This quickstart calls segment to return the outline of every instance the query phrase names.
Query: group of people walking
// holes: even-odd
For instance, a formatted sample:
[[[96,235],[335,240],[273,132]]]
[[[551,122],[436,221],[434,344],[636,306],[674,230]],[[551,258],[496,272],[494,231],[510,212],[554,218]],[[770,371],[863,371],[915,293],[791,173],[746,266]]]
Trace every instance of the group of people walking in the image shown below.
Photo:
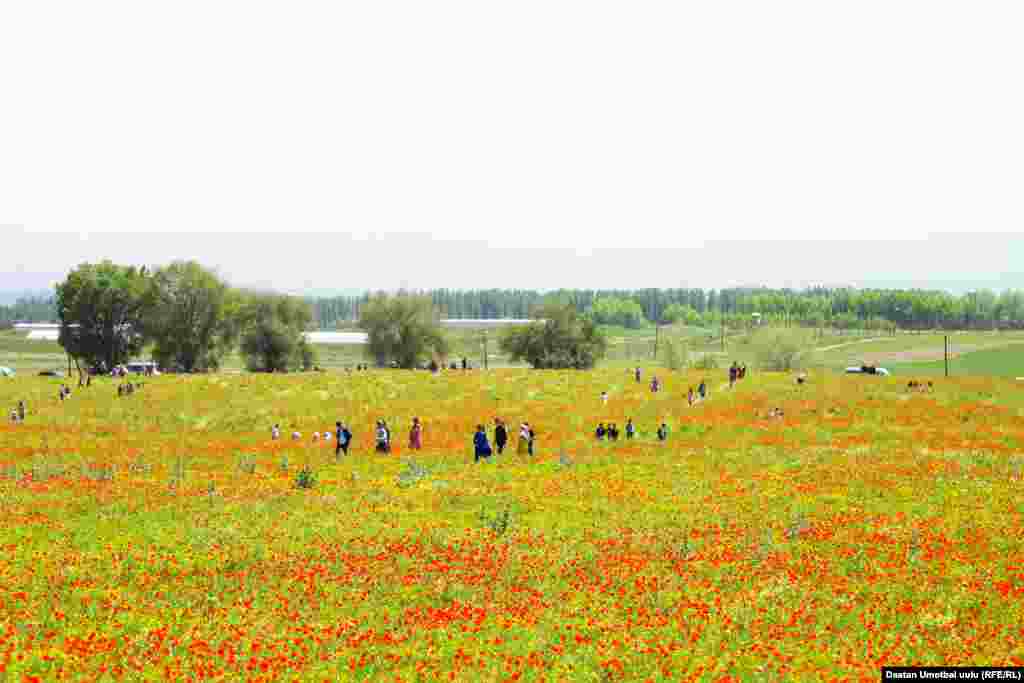
[[[693,386],[689,387],[687,397],[688,405],[692,406],[696,401],[702,401],[706,398],[707,394],[706,382],[703,379],[697,387],[696,395]]]
[[[478,424],[473,438],[474,452],[474,462],[478,462],[482,459],[486,460],[492,456],[493,452],[487,437],[487,433],[483,424]],[[517,454],[534,456],[534,442],[536,434],[529,422],[522,422],[520,425],[517,449]],[[495,419],[494,438],[495,448],[498,454],[502,454],[508,442],[508,431],[503,420],[497,417]]]
[[[598,426],[595,433],[597,440],[604,440],[606,436],[609,441],[617,441],[620,433],[616,423],[610,423],[606,426],[602,421]],[[625,429],[625,435],[627,439],[632,439],[635,435],[635,427],[631,418],[627,418]]]
[[[478,425],[473,437],[475,461],[493,456],[495,449],[499,455],[504,451],[509,439],[508,429],[501,418],[496,418],[493,439],[495,447],[493,451],[483,425]],[[391,431],[385,420],[377,420],[375,427],[375,452],[388,454],[392,452],[392,440]],[[534,442],[537,434],[527,421],[520,424],[517,450],[519,454],[534,455]],[[353,436],[348,426],[337,421],[334,436],[336,447],[336,457],[348,453]],[[409,449],[414,451],[423,450],[423,425],[418,417],[414,417],[409,432]],[[332,438],[331,431],[313,432],[313,442],[328,441]],[[280,424],[273,424],[271,431],[271,440],[279,440],[281,436]],[[295,430],[292,434],[292,441],[298,441],[302,439],[301,433]]]
[[[620,433],[616,423],[610,423],[606,426],[602,421],[596,429],[595,434],[597,440],[602,441],[606,439],[609,441],[618,441]],[[627,418],[625,429],[625,438],[629,440],[633,439],[636,434],[635,426],[631,418]],[[658,440],[663,441],[667,440],[668,432],[666,423],[662,422],[656,431]]]

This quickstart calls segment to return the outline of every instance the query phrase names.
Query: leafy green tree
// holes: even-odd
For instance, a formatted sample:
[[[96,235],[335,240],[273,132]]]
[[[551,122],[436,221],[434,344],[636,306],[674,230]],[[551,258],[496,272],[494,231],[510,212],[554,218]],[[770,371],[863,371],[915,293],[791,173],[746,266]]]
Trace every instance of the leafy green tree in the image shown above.
[[[312,319],[312,312],[308,303],[300,299],[281,295],[267,294],[263,295],[249,295],[241,308],[240,323],[244,331],[241,342],[241,350],[250,371],[284,372],[301,368],[309,370],[315,362],[315,353],[303,334]]]
[[[381,367],[393,361],[403,368],[412,369],[429,358],[445,358],[449,349],[449,343],[441,328],[439,311],[434,307],[430,297],[400,293],[392,296],[382,294],[372,297],[360,310],[359,327],[368,333],[367,353]]]
[[[765,370],[776,371],[787,371],[800,368],[805,364],[813,347],[812,332],[807,330],[795,330],[765,329],[757,332],[751,337],[749,344],[753,349],[756,358],[760,367]]]
[[[81,369],[81,362],[94,369],[109,369],[126,361],[141,350],[145,342],[144,329],[145,296],[149,286],[149,276],[145,268],[116,265],[108,260],[97,264],[83,264],[71,272],[56,288],[57,313],[60,324],[59,343]]]
[[[507,331],[500,341],[500,348],[515,361],[525,360],[534,368],[562,368],[591,369],[607,352],[607,340],[598,329],[594,321],[579,314],[573,305],[555,305],[542,306],[535,315],[539,320],[528,325],[517,326]]]
[[[643,326],[646,321],[641,305],[636,301],[614,297],[603,297],[595,300],[590,309],[590,313],[594,321],[599,324],[614,325],[635,329]]]
[[[663,322],[671,324],[682,323],[688,325],[697,325],[701,323],[701,315],[693,308],[685,304],[674,303],[666,307],[662,315]]]
[[[187,372],[217,369],[223,356],[235,345],[239,331],[241,297],[213,273],[196,262],[177,262],[155,271],[151,279],[145,321],[147,336],[155,342],[153,356],[163,367],[174,367]]]

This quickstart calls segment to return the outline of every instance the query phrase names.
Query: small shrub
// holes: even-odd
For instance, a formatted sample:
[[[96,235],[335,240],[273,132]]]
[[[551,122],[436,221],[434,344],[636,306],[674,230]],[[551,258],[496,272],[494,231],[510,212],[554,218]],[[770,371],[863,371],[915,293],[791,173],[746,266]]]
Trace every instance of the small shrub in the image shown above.
[[[806,332],[799,331],[764,330],[754,335],[752,343],[759,365],[762,369],[772,371],[788,371],[802,368],[813,345],[813,341]]]
[[[306,465],[298,474],[295,481],[295,487],[302,489],[311,489],[315,486],[316,480],[313,471]]]
[[[97,467],[89,467],[83,466],[81,472],[82,478],[94,481],[113,481],[116,473],[114,466],[102,465]]]
[[[407,488],[413,486],[425,478],[429,475],[429,471],[412,460],[406,462],[406,469],[399,474],[396,479],[396,484],[401,488]]]
[[[179,456],[174,465],[169,484],[172,488],[178,486],[183,483],[185,476],[185,470],[184,459]]]
[[[239,460],[239,468],[243,473],[251,475],[255,473],[256,464],[252,456],[246,455]]]
[[[503,510],[492,517],[482,509],[480,515],[480,519],[483,526],[491,529],[497,536],[502,536],[511,528],[512,520],[510,509],[506,506]]]

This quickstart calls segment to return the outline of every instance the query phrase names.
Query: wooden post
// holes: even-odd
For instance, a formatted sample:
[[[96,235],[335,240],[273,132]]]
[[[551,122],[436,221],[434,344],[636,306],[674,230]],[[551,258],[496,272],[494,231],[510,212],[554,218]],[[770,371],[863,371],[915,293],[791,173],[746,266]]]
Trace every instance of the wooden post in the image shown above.
[[[660,326],[656,321],[656,334],[654,346],[653,358],[656,362],[657,358],[657,354],[659,334]]]
[[[945,377],[949,377],[948,356],[948,335],[944,335],[944,357]]]

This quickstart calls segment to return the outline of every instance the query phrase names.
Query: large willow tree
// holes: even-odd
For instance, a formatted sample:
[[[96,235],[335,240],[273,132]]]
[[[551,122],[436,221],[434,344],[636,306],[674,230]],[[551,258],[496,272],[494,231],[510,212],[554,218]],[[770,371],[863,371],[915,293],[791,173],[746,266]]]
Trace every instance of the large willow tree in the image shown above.
[[[128,360],[142,349],[145,340],[144,331],[145,300],[150,278],[145,268],[118,265],[108,261],[95,264],[84,264],[72,271],[56,289],[57,314],[60,322],[59,343],[80,368],[83,361],[89,368],[108,370]]]
[[[604,355],[607,349],[607,341],[590,318],[579,314],[572,303],[562,304],[549,304],[542,307],[536,312],[537,322],[511,328],[501,340],[500,346],[515,362],[524,360],[537,369],[563,369],[567,368],[584,369],[592,368]]]
[[[440,326],[440,315],[428,296],[401,294],[394,295],[379,294],[373,297],[360,308],[359,327],[368,334],[367,354],[381,367],[395,361],[401,368],[413,368],[430,358],[442,359],[448,354],[449,344]]]

